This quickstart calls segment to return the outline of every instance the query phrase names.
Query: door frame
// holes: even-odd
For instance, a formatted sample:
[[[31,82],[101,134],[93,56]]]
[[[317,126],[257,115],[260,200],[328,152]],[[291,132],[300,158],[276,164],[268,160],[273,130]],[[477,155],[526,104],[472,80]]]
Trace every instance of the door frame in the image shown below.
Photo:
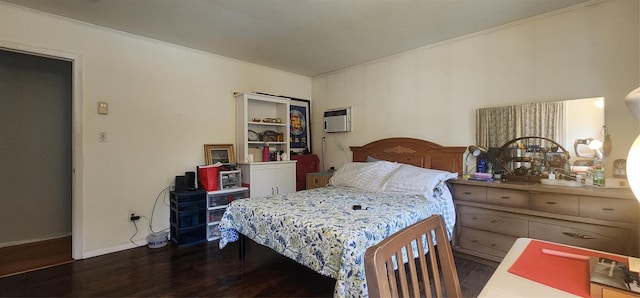
[[[72,129],[71,133],[72,137],[72,196],[71,200],[72,210],[72,259],[84,259],[83,230],[83,158],[84,154],[83,150],[82,119],[82,58],[80,55],[23,44],[2,40],[0,40],[0,50],[4,50],[67,61],[72,62]]]

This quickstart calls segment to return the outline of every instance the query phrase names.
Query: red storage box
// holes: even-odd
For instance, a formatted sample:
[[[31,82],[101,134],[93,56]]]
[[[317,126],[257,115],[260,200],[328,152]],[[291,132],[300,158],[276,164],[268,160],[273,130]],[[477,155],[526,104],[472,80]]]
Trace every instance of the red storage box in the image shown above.
[[[219,170],[219,166],[199,166],[198,169],[198,180],[201,186],[207,191],[213,191],[218,190]]]

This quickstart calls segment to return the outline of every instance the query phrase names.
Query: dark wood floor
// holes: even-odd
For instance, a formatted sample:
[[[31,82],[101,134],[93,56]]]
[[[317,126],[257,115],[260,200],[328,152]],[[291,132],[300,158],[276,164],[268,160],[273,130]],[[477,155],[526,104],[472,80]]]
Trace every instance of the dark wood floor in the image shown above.
[[[0,296],[29,297],[57,296],[110,297],[136,296],[211,297],[229,296],[236,297],[332,297],[335,280],[321,275],[291,260],[248,240],[245,260],[238,260],[237,243],[230,244],[222,250],[218,249],[216,242],[180,248],[170,244],[162,248],[153,249],[145,247],[137,248],[16,275],[0,278]],[[457,257],[455,258],[464,297],[476,297],[493,272],[495,264],[484,264]]]

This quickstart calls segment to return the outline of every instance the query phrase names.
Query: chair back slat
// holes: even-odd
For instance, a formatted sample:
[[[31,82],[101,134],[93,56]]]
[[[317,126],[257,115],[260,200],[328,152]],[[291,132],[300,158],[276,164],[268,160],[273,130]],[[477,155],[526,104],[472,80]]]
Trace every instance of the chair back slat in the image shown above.
[[[407,227],[383,240],[378,244],[368,248],[365,254],[365,273],[370,297],[461,297],[461,292],[453,255],[442,216],[434,215],[426,219]]]

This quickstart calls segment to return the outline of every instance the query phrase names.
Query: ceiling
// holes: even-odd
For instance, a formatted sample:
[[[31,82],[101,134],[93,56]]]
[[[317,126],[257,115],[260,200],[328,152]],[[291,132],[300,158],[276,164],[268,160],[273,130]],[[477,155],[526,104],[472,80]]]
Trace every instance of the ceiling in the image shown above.
[[[0,0],[7,2],[109,28],[265,66],[312,77],[394,54],[495,27],[593,0]]]

